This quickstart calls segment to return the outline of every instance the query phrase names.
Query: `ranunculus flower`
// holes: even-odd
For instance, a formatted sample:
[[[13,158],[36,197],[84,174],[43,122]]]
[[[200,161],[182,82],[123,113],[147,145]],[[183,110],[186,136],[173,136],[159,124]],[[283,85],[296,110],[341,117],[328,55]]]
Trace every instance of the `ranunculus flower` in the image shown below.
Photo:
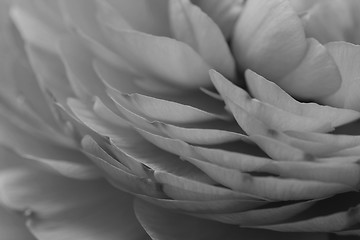
[[[7,239],[88,239],[92,240],[139,239],[169,240],[174,239],[336,239],[360,235],[360,196],[358,192],[360,179],[360,138],[358,134],[360,74],[359,20],[360,4],[359,0],[246,0],[12,0],[10,4],[8,22],[2,26],[0,50],[3,57],[1,61],[0,144],[0,229]]]

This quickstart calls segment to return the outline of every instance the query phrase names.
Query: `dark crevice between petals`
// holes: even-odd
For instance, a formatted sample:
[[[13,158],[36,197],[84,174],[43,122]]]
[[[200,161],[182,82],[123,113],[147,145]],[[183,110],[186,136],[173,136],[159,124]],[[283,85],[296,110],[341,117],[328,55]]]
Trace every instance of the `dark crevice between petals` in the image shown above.
[[[339,194],[329,198],[319,201],[311,207],[304,211],[300,214],[292,218],[287,220],[287,222],[291,222],[304,220],[316,217],[324,216],[343,211],[348,211],[360,203],[360,193],[356,192],[346,192],[348,193]],[[352,214],[351,210],[349,214]]]

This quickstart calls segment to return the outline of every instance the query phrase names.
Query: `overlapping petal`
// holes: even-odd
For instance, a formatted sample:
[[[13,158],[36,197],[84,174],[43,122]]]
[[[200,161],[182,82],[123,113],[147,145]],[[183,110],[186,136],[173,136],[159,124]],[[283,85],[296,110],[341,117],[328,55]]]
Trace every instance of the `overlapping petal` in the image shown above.
[[[357,46],[341,42],[323,44],[335,36],[345,37],[342,27],[355,25],[346,16],[332,21],[339,32],[331,31],[326,23],[328,6],[333,13],[336,5],[353,14],[350,5],[334,0],[332,6],[320,0],[308,5],[300,1],[273,0],[223,1],[156,0],[152,1],[96,0],[56,1],[32,0],[28,3],[18,2],[9,13],[14,24],[13,35],[20,48],[13,66],[12,79],[16,79],[16,95],[0,100],[0,144],[6,146],[0,163],[5,165],[0,170],[1,202],[6,208],[23,213],[29,230],[39,239],[120,239],[282,239],[327,239],[326,233],[358,235],[360,167],[358,159],[360,151],[360,137],[349,134],[345,127],[356,125],[360,117],[357,102]],[[311,99],[330,106],[296,100]],[[323,32],[314,31],[321,25],[326,25]],[[245,82],[241,82],[242,70],[245,74]],[[320,232],[311,236],[305,232]]]

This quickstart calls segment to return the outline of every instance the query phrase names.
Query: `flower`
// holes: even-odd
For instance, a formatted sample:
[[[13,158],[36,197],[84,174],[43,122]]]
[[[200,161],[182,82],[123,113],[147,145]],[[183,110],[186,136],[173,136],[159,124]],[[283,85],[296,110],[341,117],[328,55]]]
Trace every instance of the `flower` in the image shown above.
[[[357,32],[359,2],[350,0],[314,1],[288,0],[205,0],[53,0],[19,0],[11,3],[8,41],[1,40],[2,51],[12,58],[1,63],[4,88],[1,92],[0,113],[0,198],[1,230],[11,237],[31,239],[302,239],[321,239],[336,238],[342,235],[359,235],[359,152],[360,138],[356,131],[360,114],[357,102],[359,49]]]

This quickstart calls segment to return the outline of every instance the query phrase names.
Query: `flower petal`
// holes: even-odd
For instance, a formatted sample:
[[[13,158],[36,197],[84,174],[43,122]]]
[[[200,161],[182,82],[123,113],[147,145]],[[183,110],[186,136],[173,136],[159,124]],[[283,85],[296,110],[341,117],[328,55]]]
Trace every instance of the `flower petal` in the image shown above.
[[[275,0],[271,1],[263,0],[254,0],[247,2],[235,27],[235,31],[233,41],[234,53],[242,69],[251,69],[266,77],[272,81],[276,82],[296,67],[302,59],[306,51],[307,47],[304,30],[301,22],[287,0]]]
[[[230,224],[234,224],[242,226],[246,226],[267,225],[285,221],[309,208],[316,203],[313,199],[311,201],[307,201],[291,204],[282,205],[273,207],[269,206],[269,207],[264,206],[263,208],[259,209],[250,210],[241,212],[237,212],[224,214],[201,214],[197,215],[201,217],[205,217],[208,219],[216,220],[225,223]]]
[[[14,212],[9,212],[11,211],[0,206],[0,227],[1,237],[8,240],[36,240],[34,236],[30,233],[26,227],[24,219],[22,219],[20,215],[15,215]]]
[[[97,77],[92,65],[92,53],[84,45],[82,39],[74,37],[68,37],[61,40],[59,44],[59,50],[61,58],[65,66],[68,79],[74,91],[80,99],[90,100],[93,96],[97,96],[104,101],[111,102],[107,95],[105,91],[105,87],[102,83]]]
[[[147,232],[153,239],[162,240],[180,240],[184,239],[193,240],[206,240],[225,239],[229,240],[236,239],[248,240],[259,239],[276,240],[286,238],[284,239],[305,240],[313,240],[326,239],[324,235],[318,234],[313,235],[298,233],[294,233],[286,234],[269,231],[242,229],[236,226],[224,224],[192,217],[174,212],[170,211],[166,211],[159,207],[154,206],[143,201],[135,201],[135,212],[139,221]]]
[[[141,239],[146,236],[137,221],[132,210],[132,197],[120,191],[113,189],[105,181],[80,181],[72,180],[54,175],[40,167],[34,165],[27,166],[22,160],[15,157],[12,159],[6,159],[6,161],[14,161],[19,165],[12,170],[8,169],[0,173],[1,183],[1,201],[9,208],[19,211],[25,211],[27,216],[27,224],[32,233],[39,239],[117,239],[121,238],[130,239]]]
[[[248,69],[245,74],[247,83],[250,91],[253,96],[261,101],[265,102],[289,112],[296,114],[321,120],[322,121],[329,121],[333,127],[337,127],[351,122],[360,118],[360,112],[352,110],[320,105],[315,103],[302,103],[297,101],[288,94],[277,85],[267,80],[263,77]]]
[[[132,0],[106,0],[118,13],[121,16],[135,29],[139,31],[155,35],[164,36],[169,36],[170,32],[168,10],[168,0],[154,0],[150,2],[146,0],[130,1]]]
[[[144,194],[148,196],[157,197],[164,197],[164,195],[160,189],[159,185],[153,181],[150,177],[138,176],[131,172],[129,168],[128,168],[111,156],[104,150],[89,136],[85,136],[82,141],[82,145],[86,152],[86,153],[95,164],[105,172],[104,175],[107,180],[113,185],[117,188],[130,193],[135,194]]]
[[[244,1],[240,0],[225,0],[221,1],[213,0],[193,0],[193,2],[201,8],[204,12],[210,16],[219,27],[223,33],[226,38],[231,38],[233,33],[234,27],[237,20],[240,15],[243,8]]]
[[[296,231],[301,232],[335,232],[345,230],[359,223],[360,214],[359,213],[359,206],[351,208],[347,211],[343,211],[323,216],[320,216],[304,220],[272,225],[262,226],[260,227],[264,229],[269,229],[277,231],[288,232]]]
[[[67,97],[74,97],[74,93],[66,76],[66,72],[63,64],[61,60],[58,55],[48,52],[42,49],[32,45],[26,45],[26,49],[29,59],[30,63],[39,82],[42,91],[51,96],[52,100],[61,103],[64,107]]]
[[[84,154],[74,148],[74,146],[69,146],[56,141],[57,134],[53,132],[41,132],[33,130],[34,126],[28,125],[16,116],[9,114],[5,115],[1,108],[0,113],[1,118],[0,127],[0,143],[14,150],[29,160],[43,164],[64,175],[72,178],[91,179],[99,177],[98,171],[93,164],[90,163]],[[71,142],[69,138],[67,142]]]
[[[106,27],[105,31],[118,53],[134,68],[144,75],[153,80],[160,81],[166,84],[174,85],[180,87],[189,89],[197,88],[201,86],[208,86],[210,83],[209,78],[207,73],[210,67],[195,51],[185,44],[169,38],[154,36],[134,31],[123,30],[121,31]]]
[[[182,140],[189,143],[201,145],[212,145],[219,144],[236,141],[240,140],[241,141],[249,141],[246,135],[229,131],[214,129],[189,128],[185,128],[159,122],[156,122],[153,124],[169,137]]]
[[[198,201],[194,200],[185,200],[163,199],[157,199],[145,196],[137,196],[140,198],[157,206],[172,210],[180,210],[186,213],[198,213],[202,214],[211,213],[230,213],[236,211],[243,211],[251,209],[262,206],[268,203],[267,201],[257,200],[237,199],[215,200]]]
[[[241,119],[245,117],[246,113],[258,119],[266,124],[270,128],[278,130],[288,130],[311,131],[319,131],[319,132],[332,130],[329,123],[306,117],[288,112],[269,104],[251,98],[246,91],[236,86],[221,75],[211,69],[210,75],[213,82],[220,94],[224,99],[237,121],[241,122]],[[243,126],[239,123],[242,128]]]
[[[277,83],[287,92],[292,95],[306,99],[318,99],[322,97],[327,96],[337,91],[341,84],[341,78],[339,70],[334,60],[326,48],[314,39],[307,39],[308,47],[306,54],[298,66]]]
[[[230,79],[233,79],[235,74],[235,63],[225,39],[217,25],[199,8],[191,3],[189,0],[171,0],[169,3],[171,26],[176,39],[186,43],[199,53],[210,66],[225,75]]]
[[[10,11],[10,15],[21,33],[21,34],[25,41],[45,50],[55,53],[57,48],[57,43],[61,37],[64,33],[64,29],[60,29],[55,26],[50,26],[46,24],[50,23],[44,19],[41,19],[37,13],[31,11],[35,9],[26,8],[22,5],[15,5]]]
[[[31,69],[31,67],[28,61],[24,61],[24,57],[22,56],[15,60],[12,64],[12,81],[15,83],[20,95],[22,96],[29,106],[34,112],[36,114],[48,124],[54,128],[59,128],[58,122],[54,116],[53,111],[50,106],[50,102],[49,100],[42,90],[38,82],[34,73]]]
[[[343,184],[322,182],[314,180],[285,179],[276,177],[269,177],[271,176],[263,177],[253,176],[250,174],[241,172],[237,170],[222,167],[203,161],[193,158],[185,158],[191,163],[198,167],[216,181],[238,192],[245,193],[267,199],[270,199],[278,201],[297,200],[301,200],[326,197],[351,190],[351,188]]]
[[[359,111],[360,109],[358,103],[360,100],[358,93],[360,89],[359,81],[360,73],[357,63],[360,57],[360,48],[359,46],[344,42],[334,42],[326,45],[326,47],[334,59],[339,68],[342,79],[342,84],[338,91],[331,95],[321,100],[323,102],[332,106],[343,108],[353,109]]]
[[[355,29],[354,23],[354,19],[352,15],[352,1],[323,1],[316,4],[310,8],[306,10],[306,13],[302,17],[302,22],[303,22],[305,31],[307,36],[315,38],[320,42],[324,44],[328,42],[339,41],[346,41],[350,34],[351,36],[350,29]]]
[[[234,237],[238,235],[241,230],[236,227],[222,224],[192,217],[165,210],[142,201],[137,200],[134,207],[137,218],[147,232],[153,239],[164,240],[172,239],[175,240],[186,239],[190,240],[193,239],[199,240],[224,239],[230,236]]]
[[[188,105],[182,104],[176,102],[164,100],[140,94],[124,94],[117,91],[109,89],[108,93],[115,102],[120,105],[124,105],[124,103],[129,106],[136,110],[143,115],[153,120],[157,120],[175,124],[183,124],[195,122],[207,121],[216,119],[229,119],[229,116],[217,114],[210,113],[194,107]]]

